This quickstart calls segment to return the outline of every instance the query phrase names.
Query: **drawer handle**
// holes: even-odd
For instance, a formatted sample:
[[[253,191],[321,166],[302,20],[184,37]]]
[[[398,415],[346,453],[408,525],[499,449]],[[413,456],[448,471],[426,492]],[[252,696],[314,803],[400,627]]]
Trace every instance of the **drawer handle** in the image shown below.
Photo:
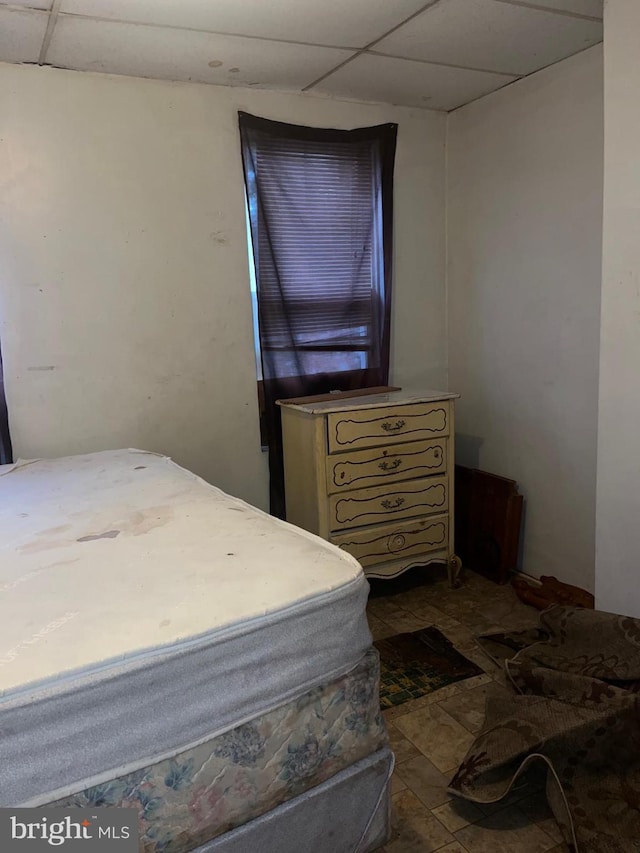
[[[390,537],[388,543],[388,548],[392,553],[400,551],[404,548],[406,544],[406,540],[404,535],[400,534],[395,534]]]
[[[382,506],[386,509],[393,509],[398,508],[405,503],[405,497],[399,497],[394,500],[386,499],[380,502]]]
[[[401,429],[406,425],[406,421],[403,419],[398,419],[395,423],[389,422],[383,422],[380,427],[387,432],[393,432]]]
[[[403,463],[399,457],[395,457],[392,461],[383,461],[378,465],[379,469],[384,471],[395,470]]]

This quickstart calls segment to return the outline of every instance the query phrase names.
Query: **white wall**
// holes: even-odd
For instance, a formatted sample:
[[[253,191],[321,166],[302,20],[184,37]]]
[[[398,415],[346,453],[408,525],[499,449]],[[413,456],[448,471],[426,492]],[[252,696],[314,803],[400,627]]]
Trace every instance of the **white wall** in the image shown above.
[[[399,126],[396,172],[396,270],[393,315],[392,382],[439,386],[445,382],[444,283],[444,114],[334,101],[311,97],[5,65],[0,65],[0,325],[14,452],[22,457],[60,455],[131,445],[163,452],[229,491],[263,507],[267,501],[266,460],[259,443],[241,163],[237,127],[237,109],[292,123],[349,127],[395,121]]]
[[[605,4],[605,120],[603,258],[598,459],[596,589],[596,607],[640,618],[640,377],[640,110],[638,96],[640,84],[640,56],[637,37],[640,30],[640,4],[635,0],[617,0]]]
[[[523,570],[533,575],[549,574],[591,590],[594,578],[595,495],[602,212],[602,49],[595,47],[450,114],[448,124],[448,270],[449,388],[462,394],[457,409],[458,461],[515,479],[526,499]]]

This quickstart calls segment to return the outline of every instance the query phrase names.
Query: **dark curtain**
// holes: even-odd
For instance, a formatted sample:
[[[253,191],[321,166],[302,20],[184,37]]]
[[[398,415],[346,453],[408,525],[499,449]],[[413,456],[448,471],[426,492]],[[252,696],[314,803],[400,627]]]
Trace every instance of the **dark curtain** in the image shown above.
[[[1,346],[0,348],[0,464],[7,464],[13,461],[12,456],[12,449],[10,435],[9,431],[8,414],[4,389],[3,368]]]
[[[263,420],[269,451],[271,514],[285,517],[284,481],[279,399],[383,385],[388,383],[389,363],[392,260],[393,173],[397,126],[390,124],[347,131],[293,126],[239,113],[239,120],[255,269],[262,373]]]

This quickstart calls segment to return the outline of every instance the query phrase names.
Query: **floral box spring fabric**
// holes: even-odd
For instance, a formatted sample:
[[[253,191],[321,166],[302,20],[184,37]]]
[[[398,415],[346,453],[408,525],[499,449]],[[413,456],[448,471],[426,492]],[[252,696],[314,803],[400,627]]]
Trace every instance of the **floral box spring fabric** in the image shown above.
[[[139,813],[140,853],[186,853],[210,839],[263,814],[280,804],[325,781],[352,764],[386,745],[387,739],[379,703],[379,665],[377,652],[372,648],[353,670],[256,719],[168,759],[53,802],[50,806],[104,807],[111,806],[135,808]]]

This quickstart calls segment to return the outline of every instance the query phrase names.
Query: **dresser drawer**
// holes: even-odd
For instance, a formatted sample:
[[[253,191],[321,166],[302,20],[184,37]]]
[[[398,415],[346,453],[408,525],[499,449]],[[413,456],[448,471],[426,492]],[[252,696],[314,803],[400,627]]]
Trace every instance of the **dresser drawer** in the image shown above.
[[[334,453],[355,448],[385,445],[449,435],[449,402],[431,403],[351,411],[343,413],[331,413],[327,415],[328,443],[329,453]]]
[[[396,483],[332,495],[329,499],[329,530],[336,530],[367,525],[391,519],[426,515],[430,513],[441,512],[448,510],[448,481],[446,477],[434,477],[423,479]]]
[[[446,470],[447,450],[447,438],[396,444],[389,448],[377,448],[349,452],[327,456],[327,492],[332,493],[352,489],[378,485],[393,480],[413,479],[442,473]]]
[[[330,541],[355,557],[364,568],[400,558],[418,556],[447,547],[449,519],[447,514],[392,524],[383,524],[357,531],[331,536]]]

